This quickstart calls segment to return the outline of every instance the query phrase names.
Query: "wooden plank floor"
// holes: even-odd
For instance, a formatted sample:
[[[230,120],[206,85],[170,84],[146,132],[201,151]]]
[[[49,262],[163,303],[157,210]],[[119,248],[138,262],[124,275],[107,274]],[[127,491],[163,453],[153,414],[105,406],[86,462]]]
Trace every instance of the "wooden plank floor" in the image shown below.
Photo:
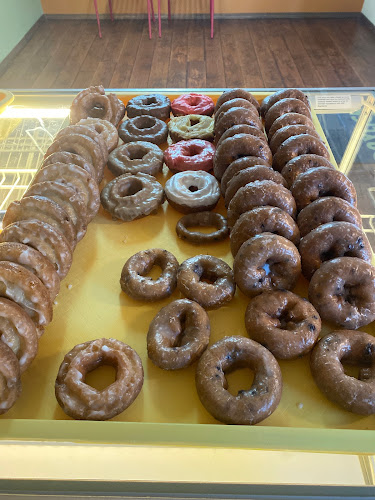
[[[373,62],[375,51],[375,30],[364,16],[347,18],[263,19],[220,19],[215,21],[215,38],[209,39],[209,19],[163,21],[163,37],[158,39],[155,26],[153,39],[149,41],[147,20],[132,20],[102,21],[103,39],[98,38],[96,21],[88,20],[43,20],[27,43],[11,62],[0,64],[0,88],[81,88],[100,83],[109,88],[183,88],[248,87],[252,88],[297,86],[306,87],[375,86],[375,66]]]

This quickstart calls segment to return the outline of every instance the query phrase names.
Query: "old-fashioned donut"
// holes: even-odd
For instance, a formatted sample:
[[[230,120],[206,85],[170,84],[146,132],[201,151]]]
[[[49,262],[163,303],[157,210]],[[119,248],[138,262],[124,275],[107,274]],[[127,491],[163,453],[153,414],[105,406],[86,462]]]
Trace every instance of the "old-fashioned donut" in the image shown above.
[[[244,242],[238,251],[234,260],[233,268],[235,281],[237,285],[244,294],[251,297],[259,294],[265,291],[280,290],[292,290],[296,284],[301,272],[301,260],[298,250],[292,242],[281,236],[269,233],[263,233],[255,236]]]
[[[294,158],[287,163],[283,168],[281,172],[286,181],[289,188],[293,185],[299,174],[303,173],[311,169],[320,167],[335,168],[331,162],[327,159],[321,156],[314,154],[304,154]]]
[[[203,353],[198,363],[196,373],[196,385],[199,398],[206,410],[218,420],[229,424],[252,425],[262,421],[273,413],[280,402],[282,391],[282,377],[280,367],[271,352],[253,340],[238,336],[232,336],[221,339]],[[248,367],[255,372],[254,380],[249,390],[240,390],[236,396],[232,395],[228,390],[227,373],[241,367]]]
[[[153,143],[157,145],[163,144],[167,141],[168,133],[168,128],[165,122],[153,116],[141,115],[123,121],[119,128],[118,132],[120,137],[124,143],[143,141]]]
[[[229,229],[225,217],[215,212],[205,211],[203,212],[191,213],[184,216],[177,222],[176,228],[176,232],[179,237],[191,243],[198,244],[203,244],[220,241],[227,237],[229,233]],[[216,230],[209,233],[205,233],[198,231],[193,231],[189,228],[194,226],[203,227],[209,227],[214,226]]]
[[[87,118],[79,121],[77,125],[85,125],[91,128],[95,129],[96,132],[100,134],[104,141],[107,146],[108,152],[109,153],[118,146],[119,135],[116,126],[111,123],[110,121],[98,118]]]
[[[77,125],[70,125],[61,129],[56,135],[54,139],[56,141],[65,137],[70,137],[74,135],[82,135],[91,138],[99,146],[105,163],[106,163],[108,156],[108,148],[106,143],[101,135],[92,127],[85,125],[75,124]]]
[[[231,253],[235,257],[239,249],[244,242],[258,234],[266,232],[279,235],[291,241],[297,246],[299,244],[300,236],[299,230],[297,224],[289,214],[280,208],[271,206],[260,206],[244,213],[238,218],[231,231],[230,236]]]
[[[245,315],[245,326],[250,337],[264,346],[278,359],[294,359],[308,353],[313,347],[319,336],[321,328],[321,321],[318,313],[310,302],[289,291],[283,290],[278,290],[271,292],[265,292],[251,299],[247,307]]]
[[[0,415],[5,413],[15,404],[21,393],[21,383],[19,362],[16,356],[9,346],[7,346],[4,342],[0,342],[0,375],[2,382],[0,389]]]
[[[181,141],[168,147],[164,152],[164,162],[172,172],[192,171],[211,171],[213,168],[213,160],[215,152],[215,148],[209,141],[198,139],[190,139],[192,140]]]
[[[214,122],[212,117],[201,115],[187,115],[183,116],[179,116],[171,119],[168,124],[169,135],[173,142],[183,141],[187,141],[191,139],[199,139],[208,141],[212,141],[214,137]]]
[[[126,107],[126,110],[128,118],[134,118],[135,116],[146,115],[153,116],[161,120],[165,120],[170,117],[171,105],[170,99],[166,96],[159,94],[150,94],[146,95],[139,95],[129,100],[129,101]]]
[[[137,141],[124,144],[117,148],[109,155],[108,162],[108,169],[116,176],[122,175],[128,173],[133,174],[142,173],[155,176],[162,170],[163,164],[163,151],[156,145],[150,142],[141,141]]]
[[[129,346],[115,339],[108,339],[102,338],[75,346],[70,352],[66,354],[58,372],[55,384],[55,393],[57,401],[65,413],[75,419],[90,420],[107,420],[121,413],[133,403],[141,390],[143,383],[144,374],[141,360],[137,353]],[[104,364],[113,366],[116,370],[116,381],[101,391],[85,383],[86,374]]]
[[[123,291],[128,295],[137,300],[149,301],[150,302],[161,300],[171,295],[175,289],[177,284],[177,276],[178,262],[174,255],[163,249],[155,248],[141,251],[130,257],[124,265],[121,273],[120,284]],[[147,276],[154,266],[159,266],[162,271],[160,276],[155,280]]]
[[[321,140],[320,138],[306,133],[294,136],[291,137],[283,142],[279,147],[273,158],[272,166],[280,172],[289,161],[298,156],[305,154],[315,154],[324,158],[329,159],[330,155],[328,150]]]
[[[186,297],[197,302],[205,309],[215,309],[228,304],[233,298],[235,291],[235,283],[233,277],[233,272],[229,265],[219,258],[208,255],[197,255],[184,261],[179,267],[177,275],[177,287]]]
[[[124,116],[125,112],[125,105],[119,100],[115,94],[110,94],[106,95],[104,88],[101,86],[92,86],[80,92],[74,99],[70,109],[70,123],[74,124],[85,118],[98,118],[109,121],[117,127],[119,123]]]
[[[155,365],[166,370],[175,370],[187,367],[199,358],[208,345],[210,336],[210,323],[209,318],[205,310],[196,302],[184,299],[174,301],[161,309],[153,319],[150,325],[147,336],[147,348],[148,356]]]
[[[324,263],[313,275],[308,289],[309,299],[318,311],[322,319],[349,329],[356,329],[371,323],[375,318],[375,270],[373,266],[361,259],[353,257],[340,257]]]
[[[78,166],[82,168],[98,183],[99,179],[98,173],[92,163],[86,160],[83,156],[65,151],[59,151],[45,157],[40,168],[42,169],[47,166],[51,164],[73,164]]]
[[[173,115],[176,116],[190,115],[191,114],[212,116],[214,111],[215,105],[213,101],[209,96],[197,93],[190,93],[181,95],[172,101],[171,107]]]

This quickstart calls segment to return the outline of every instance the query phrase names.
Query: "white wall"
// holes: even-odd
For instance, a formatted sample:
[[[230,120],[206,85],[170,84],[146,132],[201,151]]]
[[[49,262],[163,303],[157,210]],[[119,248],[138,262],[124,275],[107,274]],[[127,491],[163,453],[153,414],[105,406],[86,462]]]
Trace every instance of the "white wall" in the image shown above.
[[[24,36],[35,23],[43,14],[40,0],[0,0],[0,62],[5,58]]]
[[[375,26],[375,0],[365,0],[362,11],[362,12]]]

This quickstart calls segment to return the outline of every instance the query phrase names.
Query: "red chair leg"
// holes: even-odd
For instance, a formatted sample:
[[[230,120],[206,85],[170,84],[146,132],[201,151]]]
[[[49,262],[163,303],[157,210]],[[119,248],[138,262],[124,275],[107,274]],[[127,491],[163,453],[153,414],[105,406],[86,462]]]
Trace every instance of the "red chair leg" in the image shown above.
[[[112,22],[114,21],[114,19],[112,7],[112,0],[108,0],[110,13],[110,17]]]
[[[98,25],[99,37],[102,38],[102,36],[100,22],[99,14],[98,9],[97,0],[94,0],[94,4],[95,8],[97,23]]]
[[[168,21],[171,21],[171,9],[170,0],[168,0]]]
[[[154,11],[153,0],[151,0],[151,7],[152,21],[155,22],[155,16]]]
[[[148,19],[149,33],[149,39],[152,39],[151,19],[151,10],[152,0],[147,0]]]
[[[211,32],[211,39],[213,38],[214,34],[214,0],[210,0],[210,8]]]
[[[158,16],[159,32],[159,36],[161,39],[161,2],[162,1],[158,0]]]

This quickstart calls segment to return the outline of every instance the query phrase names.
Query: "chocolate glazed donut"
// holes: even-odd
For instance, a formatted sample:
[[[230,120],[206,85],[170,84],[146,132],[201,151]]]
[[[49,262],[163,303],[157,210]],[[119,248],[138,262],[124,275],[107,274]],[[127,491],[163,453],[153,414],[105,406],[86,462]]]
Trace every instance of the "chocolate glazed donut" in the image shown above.
[[[300,100],[309,108],[310,108],[309,100],[307,96],[300,90],[291,88],[292,89],[283,89],[272,94],[266,97],[262,102],[260,110],[262,116],[265,117],[269,109],[277,102],[283,99],[288,98],[292,98]]]
[[[314,154],[304,154],[294,158],[287,163],[282,170],[281,173],[285,179],[288,187],[292,186],[299,174],[303,173],[311,169],[321,167],[331,168],[335,168],[331,162],[325,158],[321,156]]]
[[[285,141],[291,137],[298,135],[308,134],[317,138],[320,139],[319,134],[315,130],[315,129],[308,125],[288,125],[278,130],[273,136],[269,143],[272,154],[276,154],[277,151],[284,141]]]
[[[315,128],[313,123],[311,119],[307,116],[297,113],[286,113],[277,118],[272,125],[268,132],[268,138],[270,142],[273,136],[279,129],[289,125],[306,125]]]
[[[326,147],[320,139],[308,134],[303,134],[291,137],[282,143],[277,152],[273,158],[273,168],[276,170],[281,171],[288,162],[294,158],[303,154],[316,154],[329,160],[330,155]]]
[[[305,103],[300,100],[292,98],[286,98],[280,100],[270,107],[265,117],[265,128],[268,133],[272,125],[276,119],[285,114],[292,112],[301,114],[306,116],[311,119],[311,113],[309,107]]]

